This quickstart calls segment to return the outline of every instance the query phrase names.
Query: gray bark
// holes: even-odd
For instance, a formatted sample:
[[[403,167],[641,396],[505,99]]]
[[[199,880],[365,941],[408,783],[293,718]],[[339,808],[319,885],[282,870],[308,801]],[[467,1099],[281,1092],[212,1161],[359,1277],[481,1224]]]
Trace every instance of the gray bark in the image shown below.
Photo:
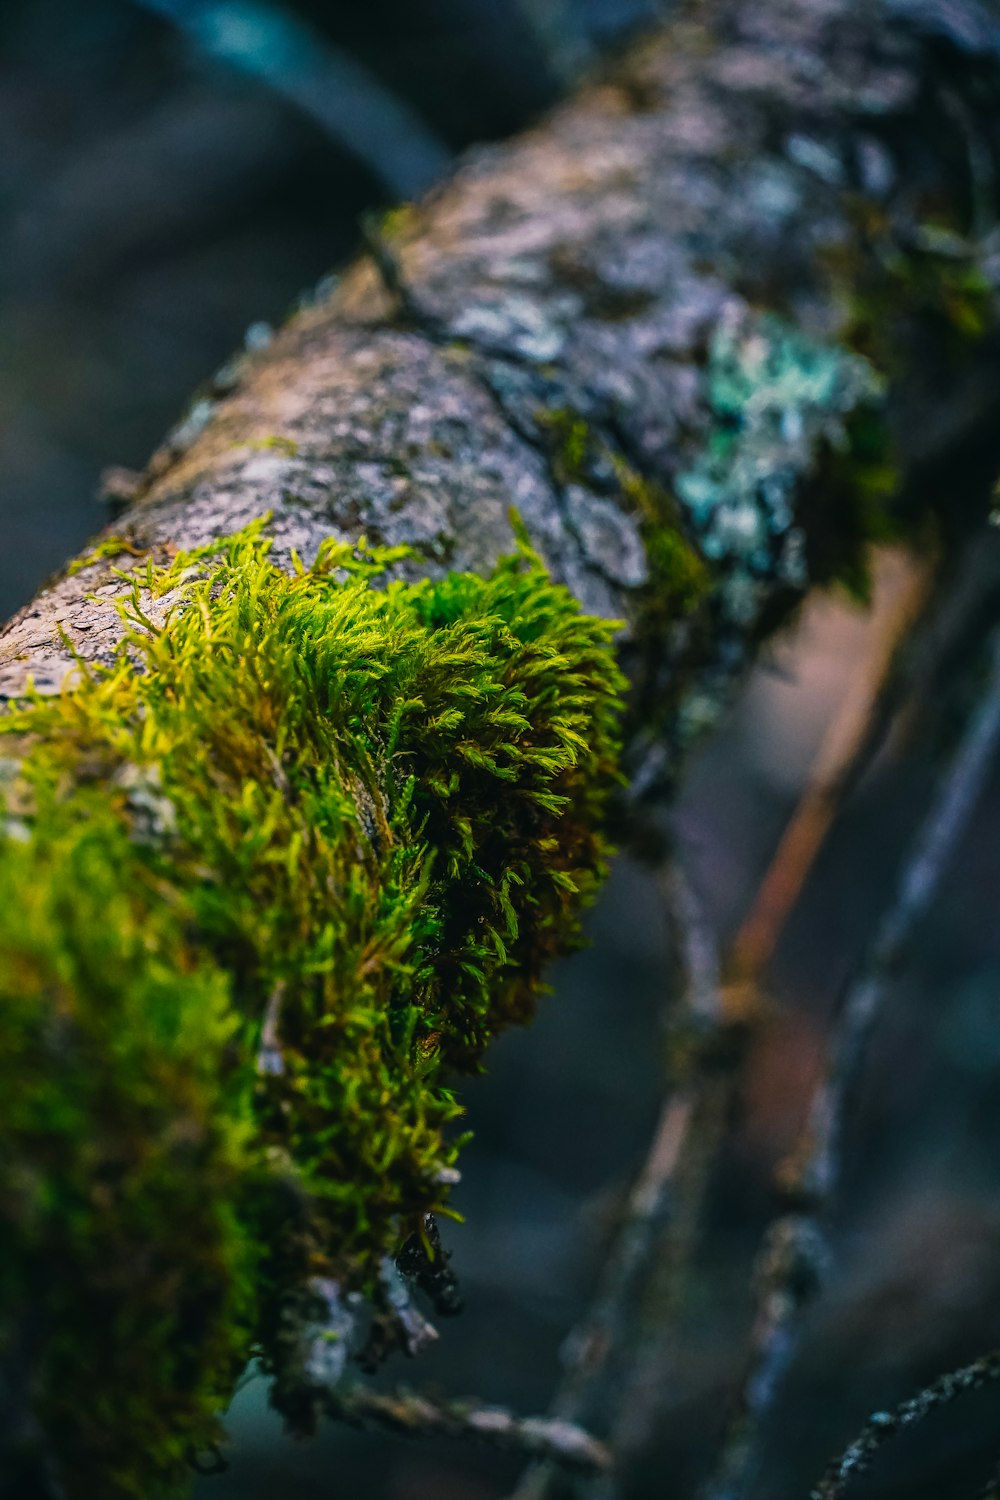
[[[141,549],[188,549],[272,511],[276,556],[311,555],[328,534],[414,544],[430,567],[487,568],[511,543],[507,509],[514,504],[552,569],[592,611],[625,618],[633,644],[649,582],[647,535],[617,464],[670,495],[699,464],[718,421],[705,364],[722,328],[743,357],[760,335],[759,310],[773,308],[810,339],[830,348],[858,331],[857,303],[895,256],[903,289],[884,309],[886,341],[914,357],[889,390],[903,479],[954,453],[994,410],[999,385],[970,359],[940,377],[934,355],[941,317],[925,287],[907,296],[905,266],[933,276],[958,266],[984,283],[995,263],[981,220],[993,208],[997,63],[994,25],[978,6],[802,0],[751,7],[702,4],[646,41],[538,127],[510,145],[474,152],[445,185],[405,216],[321,298],[297,313],[264,351],[246,354],[218,374],[151,461],[117,530]],[[13,619],[0,639],[0,693],[18,696],[29,674],[43,692],[57,689],[72,661],[60,630],[85,659],[108,660],[120,632],[113,601],[122,588],[105,567],[59,578]],[[711,556],[718,580],[709,642],[698,632],[696,658],[714,682],[743,660],[746,639],[808,580],[782,553],[790,520],[767,516],[766,558],[747,563],[739,538],[712,536],[713,516],[680,504],[677,519]],[[819,401],[778,413],[801,426],[752,456],[763,479],[777,473],[804,529],[808,573],[820,579],[836,569],[856,523],[831,487],[822,456],[862,394],[854,369],[830,416]],[[669,620],[642,641],[641,662],[667,683],[692,656],[692,628]],[[570,472],[552,432],[569,417],[586,423],[587,452]],[[744,571],[754,575],[749,602],[724,597]],[[923,222],[931,213],[954,227],[932,233]]]

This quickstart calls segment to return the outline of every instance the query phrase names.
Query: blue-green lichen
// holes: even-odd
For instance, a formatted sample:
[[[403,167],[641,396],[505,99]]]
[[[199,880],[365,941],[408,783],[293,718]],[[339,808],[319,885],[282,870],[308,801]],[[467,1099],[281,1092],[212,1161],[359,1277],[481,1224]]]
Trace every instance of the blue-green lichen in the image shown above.
[[[753,624],[777,584],[801,593],[810,581],[804,533],[795,514],[805,477],[815,474],[822,449],[843,452],[851,447],[851,415],[881,400],[882,379],[864,357],[811,338],[772,314],[718,324],[711,342],[705,394],[712,417],[706,443],[690,465],[676,476],[675,487],[703,554],[721,577],[718,595],[722,618],[742,627]]]
[[[384,1297],[382,1266],[430,1211],[444,1211],[457,1150],[455,1081],[504,1024],[530,1016],[549,958],[577,940],[579,913],[604,873],[603,810],[616,781],[621,683],[612,648],[613,624],[585,616],[524,543],[487,578],[464,573],[415,583],[379,579],[401,556],[332,542],[290,576],[272,564],[260,526],[223,546],[131,571],[124,642],[112,667],[79,667],[64,694],[25,701],[1,722],[11,742],[0,843],[0,1237],[0,1358],[24,1373],[26,1414],[16,1437],[28,1447],[39,1430],[66,1495],[117,1500],[183,1489],[188,1455],[218,1437],[218,1413],[251,1351],[275,1368],[284,1296],[313,1280]]]

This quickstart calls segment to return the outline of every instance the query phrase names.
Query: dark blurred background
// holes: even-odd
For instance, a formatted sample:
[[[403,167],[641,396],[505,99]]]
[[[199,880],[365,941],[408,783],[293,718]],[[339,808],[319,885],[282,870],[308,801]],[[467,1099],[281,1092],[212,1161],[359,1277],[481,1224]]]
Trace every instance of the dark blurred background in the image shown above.
[[[288,4],[168,0],[0,0],[0,614],[6,616],[104,521],[95,493],[107,465],[140,466],[196,388],[246,338],[259,343],[303,291],[352,253],[362,212],[417,193],[467,145],[504,136],[539,115],[573,80],[657,11],[655,0],[375,0]],[[995,922],[1000,786],[994,784],[877,1039],[852,1134],[851,1163],[837,1217],[833,1289],[816,1308],[770,1443],[756,1500],[796,1500],[867,1412],[1000,1338],[1000,1098],[1000,933]],[[468,1223],[446,1230],[468,1303],[420,1366],[390,1370],[391,1377],[542,1412],[558,1375],[560,1344],[582,1310],[659,1105],[670,967],[665,917],[649,872],[623,857],[591,922],[593,946],[564,965],[536,1026],[505,1038],[466,1095],[475,1136],[457,1199]],[[654,1440],[627,1493],[636,1498],[692,1495],[736,1372],[749,1305],[748,1268],[769,1208],[770,1171],[794,1139],[837,991],[872,925],[934,771],[932,744],[884,754],[846,809],[810,882],[770,977],[777,1017],[755,1053],[742,1113],[718,1181],[685,1312],[685,1348],[659,1370]],[[721,941],[737,927],[873,627],[871,615],[824,597],[768,655],[725,726],[700,755],[673,821],[684,857]],[[229,1474],[197,1483],[198,1500],[270,1500],[293,1488],[299,1500],[500,1500],[519,1465],[493,1452],[330,1430],[306,1446],[284,1440],[258,1379],[234,1403]],[[924,1500],[969,1493],[984,1479],[997,1410],[989,1398],[905,1448],[857,1494]],[[875,604],[891,594],[900,563],[883,559]]]

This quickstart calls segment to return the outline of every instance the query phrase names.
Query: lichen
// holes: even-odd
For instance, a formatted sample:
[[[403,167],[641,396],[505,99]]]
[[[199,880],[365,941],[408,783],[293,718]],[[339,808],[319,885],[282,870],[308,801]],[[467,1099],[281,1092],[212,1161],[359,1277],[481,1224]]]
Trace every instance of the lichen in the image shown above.
[[[706,441],[690,465],[676,476],[675,488],[703,553],[725,580],[718,593],[722,618],[742,628],[754,623],[777,584],[801,593],[809,582],[805,536],[795,514],[804,479],[815,474],[822,449],[843,452],[850,448],[849,420],[854,413],[881,400],[883,385],[873,366],[860,355],[813,340],[772,314],[721,322],[713,335],[706,378],[706,397],[712,418]]]
[[[621,683],[611,646],[614,624],[583,616],[568,592],[552,583],[526,541],[490,575],[375,584],[402,554],[331,542],[291,577],[273,565],[259,524],[225,545],[132,571],[121,650],[110,668],[83,665],[62,696],[27,700],[3,719],[19,769],[5,777],[6,833],[0,834],[0,1109],[5,1150],[0,1170],[0,1360],[28,1344],[33,1410],[68,1495],[116,1498],[172,1492],[184,1479],[186,1454],[218,1437],[218,1412],[251,1349],[276,1367],[283,1296],[324,1281],[384,1299],[384,1267],[430,1211],[445,1212],[457,1151],[455,1073],[475,1067],[499,1027],[530,1016],[550,957],[577,941],[579,913],[605,871],[602,811],[615,782]],[[150,594],[170,605],[164,625],[150,619]]]

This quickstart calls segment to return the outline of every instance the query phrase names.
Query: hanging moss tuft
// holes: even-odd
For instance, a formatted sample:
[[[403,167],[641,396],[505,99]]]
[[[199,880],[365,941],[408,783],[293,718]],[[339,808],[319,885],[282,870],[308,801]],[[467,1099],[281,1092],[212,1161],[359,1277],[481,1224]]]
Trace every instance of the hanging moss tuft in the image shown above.
[[[237,1371],[254,1348],[268,1356],[282,1295],[315,1276],[377,1297],[381,1258],[396,1251],[428,1211],[442,1212],[457,1148],[454,1072],[475,1067],[496,1031],[531,1014],[548,960],[577,941],[579,914],[605,872],[602,810],[615,783],[621,683],[612,650],[613,624],[584,616],[523,541],[491,576],[373,584],[402,555],[329,542],[291,577],[271,563],[260,524],[224,545],[130,573],[126,639],[110,668],[83,667],[61,696],[28,700],[1,722],[10,740],[0,854],[0,1234],[0,1360],[31,1370],[28,1402],[69,1495],[150,1496],[183,1481],[188,1453],[212,1442]]]

